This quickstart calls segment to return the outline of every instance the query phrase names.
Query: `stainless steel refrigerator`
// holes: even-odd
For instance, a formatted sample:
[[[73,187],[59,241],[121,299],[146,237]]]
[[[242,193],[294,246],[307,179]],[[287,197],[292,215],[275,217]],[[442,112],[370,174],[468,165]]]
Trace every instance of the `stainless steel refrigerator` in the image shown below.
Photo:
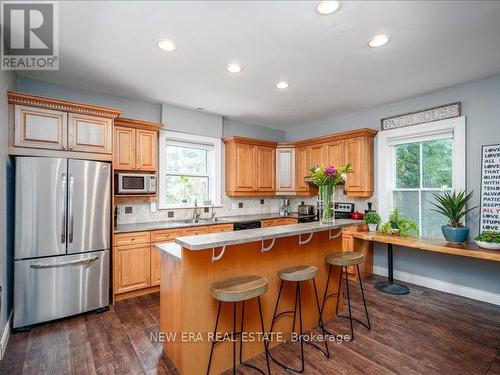
[[[34,157],[16,157],[14,281],[14,328],[19,328],[80,313],[105,307],[109,304],[110,234],[111,202],[111,167],[110,163],[71,159]]]

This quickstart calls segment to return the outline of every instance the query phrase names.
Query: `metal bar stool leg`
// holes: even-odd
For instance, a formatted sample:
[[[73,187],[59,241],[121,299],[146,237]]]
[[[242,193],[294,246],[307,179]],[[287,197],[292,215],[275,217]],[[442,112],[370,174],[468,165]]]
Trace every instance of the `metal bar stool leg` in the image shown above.
[[[366,303],[364,292],[363,288],[362,281],[359,269],[359,264],[356,265],[357,269],[357,270],[359,282],[360,287],[363,300],[364,307],[368,325],[367,327],[370,331],[371,328],[371,325],[367,308]]]
[[[354,336],[353,323],[351,308],[350,298],[349,289],[349,284],[347,271],[347,267],[344,268],[346,268],[345,273],[346,287],[348,303],[348,308],[350,324],[351,332],[351,341],[354,340]]]
[[[328,341],[326,339],[327,332],[326,331],[322,320],[321,311],[316,284],[314,278],[313,280],[313,284],[315,296],[316,303],[318,310],[319,316],[319,320],[320,324],[319,325],[322,331],[323,335],[325,339],[325,344],[326,352],[322,350],[322,349],[318,347],[319,350],[328,358],[330,358],[330,354],[328,345]]]
[[[268,349],[267,351],[268,346],[266,346],[266,340],[268,343],[269,339],[268,337],[266,338],[264,338],[264,345],[266,360],[268,375],[271,375],[270,365],[269,358]],[[264,322],[263,317],[261,304],[260,297],[261,296],[257,297],[258,301],[259,312],[261,325],[262,333],[265,334],[266,334],[266,332],[264,326]]]
[[[304,370],[305,363],[304,362],[304,347],[303,334],[302,313],[301,293],[300,286],[300,282],[297,282],[297,290],[299,309],[299,338],[301,349],[301,370],[296,372],[302,373]]]
[[[217,315],[216,321],[215,325],[213,338],[210,352],[209,361],[207,371],[207,375],[209,375],[211,364],[213,354],[213,350],[216,343],[215,337],[216,337],[217,330],[220,314],[222,303],[223,302],[219,302],[218,310]]]
[[[332,267],[330,264],[329,269],[328,275],[327,277],[327,281],[324,294],[320,312],[320,316],[322,319],[322,315],[323,311],[326,301],[328,294],[328,289],[331,275]]]
[[[270,332],[274,331],[273,330],[275,320],[277,317],[276,313],[277,313],[278,308],[281,295],[283,286],[283,281],[281,281],[278,296],[275,307],[273,315],[273,317],[270,328]],[[269,349],[269,342],[267,342],[267,346]]]
[[[343,267],[340,267],[339,285],[337,293],[337,299],[336,303],[335,314],[338,315],[338,310],[339,300],[342,296],[343,299],[343,293],[341,297],[341,293],[342,280],[343,272]]]
[[[243,360],[243,342],[242,335],[244,331],[244,317],[245,305],[245,301],[243,301],[242,304],[241,321],[240,338],[240,342],[239,363],[243,366],[245,366],[253,369],[265,375],[266,373],[261,369],[250,364],[245,363]],[[264,326],[262,318],[262,311],[260,301],[260,297],[259,295],[258,300],[259,313],[261,320],[261,325],[262,333],[265,334]],[[268,375],[270,375],[270,371],[267,348],[264,342],[264,347],[266,356]]]

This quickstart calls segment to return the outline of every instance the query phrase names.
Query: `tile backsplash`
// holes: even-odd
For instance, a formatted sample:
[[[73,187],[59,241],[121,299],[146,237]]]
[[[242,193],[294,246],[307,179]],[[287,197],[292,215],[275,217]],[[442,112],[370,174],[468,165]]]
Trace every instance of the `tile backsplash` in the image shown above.
[[[151,206],[149,202],[131,200],[129,201],[122,201],[117,205],[119,214],[117,220],[117,224],[126,224],[159,221],[167,221],[187,219],[191,217],[193,209],[182,209],[172,210],[158,209],[154,212],[151,212]],[[279,212],[280,202],[285,196],[276,197],[276,196],[252,198],[232,198],[224,196],[222,200],[223,207],[215,208],[217,216],[249,215]],[[341,187],[338,187],[335,193],[335,201],[340,202],[351,202],[355,203],[355,209],[362,212],[367,208],[367,202],[373,202],[373,209],[376,209],[376,197],[366,198],[353,198],[345,196]],[[306,204],[316,205],[317,197],[299,197],[289,196],[291,207],[291,212],[296,212],[298,206],[303,202]],[[207,214],[201,208],[201,217],[210,217],[210,210]],[[125,213],[126,208],[132,208],[132,213]],[[243,207],[239,208],[241,202]],[[260,200],[264,200],[263,205]]]

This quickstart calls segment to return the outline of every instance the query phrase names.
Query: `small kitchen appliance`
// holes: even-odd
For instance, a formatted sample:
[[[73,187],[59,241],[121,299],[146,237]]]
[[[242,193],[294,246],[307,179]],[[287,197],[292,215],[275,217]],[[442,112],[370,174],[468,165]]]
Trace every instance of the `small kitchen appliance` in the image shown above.
[[[116,184],[117,194],[152,194],[156,193],[156,174],[126,173],[118,173],[116,176]]]

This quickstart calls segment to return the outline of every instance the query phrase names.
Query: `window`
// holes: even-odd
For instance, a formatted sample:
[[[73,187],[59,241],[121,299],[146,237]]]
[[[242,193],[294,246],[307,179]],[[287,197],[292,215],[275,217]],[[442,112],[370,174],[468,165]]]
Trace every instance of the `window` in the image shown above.
[[[220,139],[166,131],[160,131],[160,155],[159,208],[186,208],[193,207],[196,199],[199,206],[213,203],[220,206],[221,194],[221,148]]]
[[[400,210],[401,214],[413,220],[419,225],[420,235],[428,237],[442,238],[440,226],[446,223],[446,219],[443,215],[432,211],[434,198],[433,194],[445,191],[460,190],[465,188],[465,122],[464,117],[387,131],[379,134],[378,148],[379,152],[379,208],[383,218],[387,219],[391,209],[397,206]]]

